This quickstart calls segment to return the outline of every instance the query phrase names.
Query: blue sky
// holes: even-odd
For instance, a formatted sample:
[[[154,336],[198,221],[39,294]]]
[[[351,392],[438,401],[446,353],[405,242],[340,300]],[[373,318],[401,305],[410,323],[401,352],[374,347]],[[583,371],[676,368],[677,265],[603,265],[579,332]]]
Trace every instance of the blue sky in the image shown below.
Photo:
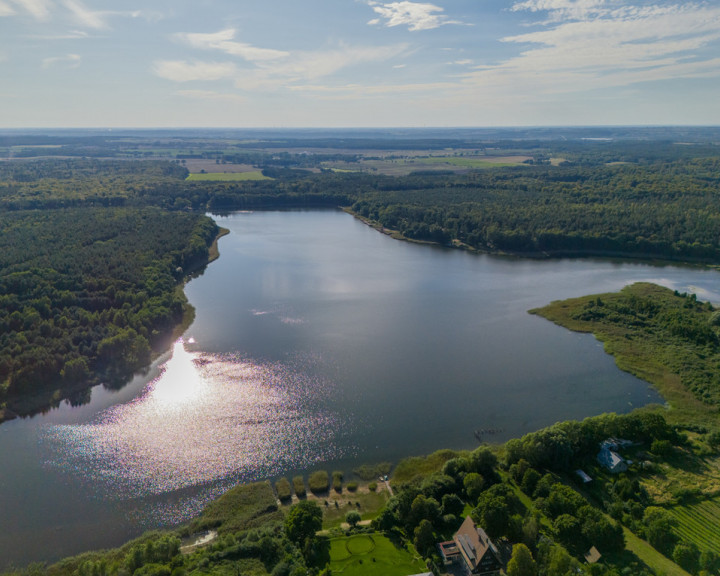
[[[681,2],[654,0],[440,0],[429,2],[365,0],[193,0],[0,0],[0,127],[296,127],[497,126],[647,124],[720,124],[720,1]]]

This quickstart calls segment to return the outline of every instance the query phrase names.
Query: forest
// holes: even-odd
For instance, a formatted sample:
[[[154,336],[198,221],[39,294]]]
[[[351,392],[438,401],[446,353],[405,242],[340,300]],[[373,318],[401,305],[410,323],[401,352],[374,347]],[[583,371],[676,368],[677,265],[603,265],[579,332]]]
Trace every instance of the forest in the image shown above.
[[[184,278],[207,262],[209,247],[219,231],[214,222],[203,214],[157,208],[142,200],[143,191],[154,182],[158,184],[185,172],[171,163],[154,164],[108,163],[65,159],[0,165],[0,302],[0,400],[1,415],[26,414],[58,404],[63,398],[79,404],[87,400],[90,386],[101,382],[108,386],[121,386],[134,372],[147,366],[153,355],[164,349],[172,332],[189,311],[180,286]]]

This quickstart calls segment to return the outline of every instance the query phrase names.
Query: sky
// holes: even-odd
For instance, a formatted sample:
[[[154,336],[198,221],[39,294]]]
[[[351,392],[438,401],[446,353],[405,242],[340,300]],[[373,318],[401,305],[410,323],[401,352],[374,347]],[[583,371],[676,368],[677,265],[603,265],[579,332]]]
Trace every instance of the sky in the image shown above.
[[[633,0],[436,0],[432,2],[357,0],[0,0],[0,128],[47,127],[444,127],[606,125],[720,125],[720,0],[691,1]]]

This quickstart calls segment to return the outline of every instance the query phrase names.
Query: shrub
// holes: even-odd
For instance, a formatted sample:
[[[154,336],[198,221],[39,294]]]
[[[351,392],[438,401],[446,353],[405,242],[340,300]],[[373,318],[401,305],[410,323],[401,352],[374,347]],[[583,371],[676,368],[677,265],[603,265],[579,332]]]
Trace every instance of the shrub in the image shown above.
[[[303,476],[295,476],[292,481],[294,491],[296,495],[300,498],[304,498],[306,495],[306,491]]]
[[[357,491],[358,487],[358,483],[354,481],[347,483],[346,487],[349,492],[353,492]]]
[[[338,493],[342,492],[343,472],[339,471],[334,471],[332,474],[333,481],[332,482],[334,490]]]
[[[357,511],[351,510],[346,515],[345,519],[352,529],[361,521],[361,515]]]
[[[371,492],[375,492],[377,489],[377,483],[373,481],[368,484],[368,488]]]
[[[363,480],[368,481],[389,474],[393,464],[389,462],[382,462],[375,465],[369,465],[365,464],[353,470],[353,473]]]
[[[327,471],[322,470],[316,471],[310,474],[308,481],[308,485],[311,492],[315,494],[323,493],[328,491],[329,487],[329,475]]]
[[[286,501],[290,500],[292,496],[291,485],[287,479],[283,477],[276,481],[275,486],[276,491],[278,498],[282,501]]]

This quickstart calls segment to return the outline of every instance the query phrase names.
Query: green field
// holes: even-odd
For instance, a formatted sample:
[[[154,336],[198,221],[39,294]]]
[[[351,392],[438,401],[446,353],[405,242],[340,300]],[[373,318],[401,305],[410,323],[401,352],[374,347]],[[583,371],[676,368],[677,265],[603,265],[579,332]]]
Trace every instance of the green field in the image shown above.
[[[524,163],[503,158],[497,158],[493,160],[492,157],[468,157],[447,156],[443,157],[429,157],[420,159],[421,162],[428,164],[446,164],[451,166],[474,169],[503,167],[524,165]]]
[[[623,528],[626,541],[626,549],[632,552],[644,563],[658,574],[666,576],[691,576],[684,570],[672,561],[664,556],[644,540],[640,539],[627,528]]]
[[[263,175],[261,171],[253,171],[251,172],[221,173],[191,173],[186,180],[193,181],[248,181],[269,180],[273,179]]]
[[[682,539],[693,542],[701,550],[711,550],[716,554],[720,555],[720,498],[715,498],[696,503],[671,507],[667,509],[677,522],[675,531]]]
[[[330,567],[334,575],[341,574],[345,576],[406,576],[427,571],[425,564],[410,545],[403,547],[398,547],[386,537],[378,533],[371,534],[360,534],[348,537],[335,538],[330,540]]]

